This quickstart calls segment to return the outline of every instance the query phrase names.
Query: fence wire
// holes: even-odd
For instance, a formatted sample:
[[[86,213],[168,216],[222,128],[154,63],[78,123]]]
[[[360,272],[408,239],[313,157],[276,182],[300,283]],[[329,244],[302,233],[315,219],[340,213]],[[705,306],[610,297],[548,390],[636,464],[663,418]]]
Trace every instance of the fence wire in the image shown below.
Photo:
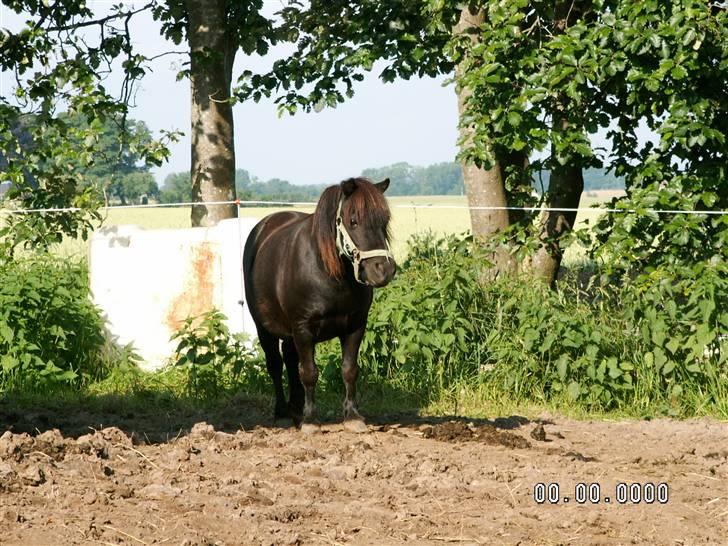
[[[728,214],[727,210],[695,210],[673,209],[635,208],[583,207],[569,208],[536,206],[532,207],[492,206],[449,205],[439,204],[413,204],[391,204],[389,208],[442,209],[477,210],[482,211],[503,211],[552,212],[583,212],[616,213],[669,214],[704,215],[720,216]],[[317,203],[312,202],[243,200],[229,200],[229,201],[195,202],[161,203],[122,205],[99,207],[103,211],[129,209],[164,208],[195,206],[218,206],[235,204],[239,207],[259,206],[272,207],[315,207]],[[0,214],[21,214],[44,213],[78,212],[83,209],[76,207],[63,207],[61,208],[10,209],[0,209]]]

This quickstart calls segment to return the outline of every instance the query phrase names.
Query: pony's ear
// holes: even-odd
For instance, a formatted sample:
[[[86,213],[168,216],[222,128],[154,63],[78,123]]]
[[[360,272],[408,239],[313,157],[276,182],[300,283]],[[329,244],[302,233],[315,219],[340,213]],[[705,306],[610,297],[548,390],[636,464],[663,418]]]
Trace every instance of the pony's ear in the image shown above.
[[[343,194],[347,197],[351,195],[356,189],[356,183],[354,179],[348,179],[341,182],[341,187]]]
[[[390,180],[391,179],[387,178],[382,181],[376,184],[375,185],[380,192],[384,193],[387,189],[388,188],[390,183]]]

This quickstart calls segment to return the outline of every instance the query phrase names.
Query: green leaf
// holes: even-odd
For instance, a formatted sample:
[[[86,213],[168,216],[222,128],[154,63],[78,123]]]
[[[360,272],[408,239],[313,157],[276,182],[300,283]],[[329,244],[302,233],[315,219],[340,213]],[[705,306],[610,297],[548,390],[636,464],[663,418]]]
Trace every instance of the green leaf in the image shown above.
[[[618,378],[622,376],[622,372],[619,367],[617,359],[614,357],[610,357],[607,361],[608,374],[610,378],[614,379]]]
[[[14,341],[15,335],[12,329],[4,322],[0,322],[0,341],[9,344],[7,345],[12,345],[13,341]]]
[[[678,350],[680,348],[680,344],[681,342],[679,338],[675,337],[673,337],[667,342],[665,346],[670,352],[670,353],[674,355]]]
[[[579,383],[575,381],[569,383],[567,388],[567,392],[569,396],[572,400],[577,400],[579,397],[581,389]]]
[[[13,356],[8,354],[4,354],[0,359],[0,364],[5,372],[9,372],[15,368],[19,365],[19,361]]]
[[[556,364],[558,374],[559,378],[562,382],[565,380],[567,374],[568,366],[568,357],[562,355],[558,360]]]
[[[516,128],[521,124],[522,118],[520,113],[516,111],[510,111],[507,116],[508,121],[511,126],[515,128]]]

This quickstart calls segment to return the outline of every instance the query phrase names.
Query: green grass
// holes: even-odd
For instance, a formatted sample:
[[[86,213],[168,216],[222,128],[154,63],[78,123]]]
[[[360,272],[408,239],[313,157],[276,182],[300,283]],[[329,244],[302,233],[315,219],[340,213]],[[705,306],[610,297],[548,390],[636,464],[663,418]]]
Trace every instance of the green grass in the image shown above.
[[[248,429],[272,424],[273,394],[267,376],[252,380],[226,379],[226,388],[214,395],[195,397],[186,392],[184,371],[174,369],[151,373],[123,367],[104,380],[81,389],[56,388],[51,391],[5,393],[0,399],[0,417],[6,422],[14,422],[15,431],[34,430],[39,415],[47,427],[57,427],[70,433],[84,434],[88,428],[113,425],[129,430],[143,431],[150,441],[161,441],[203,420],[222,430]],[[555,414],[574,419],[596,419],[605,420],[646,419],[665,416],[666,412],[655,406],[631,406],[609,411],[586,410],[567,399],[531,400],[516,399],[509,394],[477,380],[463,381],[442,392],[425,394],[412,392],[396,381],[376,380],[365,375],[358,382],[359,406],[362,413],[370,423],[413,418],[465,417],[471,419],[488,419],[516,415],[531,419]],[[340,422],[342,413],[343,385],[338,368],[327,376],[323,368],[317,388],[317,409],[323,422]],[[696,411],[691,417],[706,416],[728,421],[728,404],[705,411]]]

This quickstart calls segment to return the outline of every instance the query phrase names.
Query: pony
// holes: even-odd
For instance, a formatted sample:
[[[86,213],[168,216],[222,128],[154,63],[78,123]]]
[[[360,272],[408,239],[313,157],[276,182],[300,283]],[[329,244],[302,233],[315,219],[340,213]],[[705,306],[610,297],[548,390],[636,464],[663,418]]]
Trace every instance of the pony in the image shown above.
[[[368,429],[356,406],[356,381],[359,373],[358,353],[365,331],[374,288],[386,286],[396,274],[396,264],[390,249],[390,212],[384,194],[390,183],[388,178],[376,184],[364,178],[351,178],[324,189],[313,214],[291,211],[278,212],[265,217],[254,227],[245,243],[243,261],[245,296],[266,360],[267,369],[275,389],[274,419],[290,417],[305,433],[319,430],[314,398],[318,372],[314,358],[316,343],[339,337],[342,353],[342,376],[345,387],[343,410],[345,429],[362,433]],[[282,382],[283,362],[288,374],[289,399],[286,403]]]

